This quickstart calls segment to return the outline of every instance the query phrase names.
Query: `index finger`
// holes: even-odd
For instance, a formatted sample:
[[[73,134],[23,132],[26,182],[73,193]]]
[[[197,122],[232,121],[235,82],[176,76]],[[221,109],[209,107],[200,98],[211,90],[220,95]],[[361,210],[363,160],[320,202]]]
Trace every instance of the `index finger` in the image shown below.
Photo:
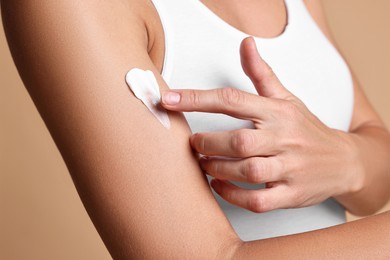
[[[221,113],[237,118],[242,119],[255,121],[257,119],[264,119],[274,109],[275,105],[271,99],[249,93],[233,88],[221,88],[217,89],[207,90],[180,89],[170,90],[163,93],[161,101],[161,105],[165,108],[169,110],[185,112],[192,112],[196,111],[200,112]]]

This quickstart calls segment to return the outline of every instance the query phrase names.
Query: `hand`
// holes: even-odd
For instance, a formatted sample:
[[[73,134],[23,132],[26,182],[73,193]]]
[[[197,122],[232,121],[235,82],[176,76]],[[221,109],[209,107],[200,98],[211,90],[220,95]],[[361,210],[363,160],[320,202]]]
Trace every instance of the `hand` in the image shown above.
[[[330,197],[343,194],[351,191],[359,184],[351,173],[357,171],[354,167],[355,151],[349,134],[329,128],[310,112],[302,102],[285,88],[271,69],[259,56],[253,38],[245,38],[240,47],[241,63],[244,71],[253,83],[259,95],[243,92],[233,88],[223,88],[204,91],[194,90],[174,90],[163,93],[162,104],[167,110],[182,111],[193,111],[223,113],[237,118],[251,120],[256,128],[221,132],[197,133],[191,136],[190,141],[193,149],[204,156],[200,160],[201,167],[208,174],[215,177],[210,184],[221,197],[235,205],[257,212],[264,212],[279,208],[291,208],[307,206],[319,203]],[[233,185],[229,180],[253,183],[266,183],[266,189],[246,190]]]

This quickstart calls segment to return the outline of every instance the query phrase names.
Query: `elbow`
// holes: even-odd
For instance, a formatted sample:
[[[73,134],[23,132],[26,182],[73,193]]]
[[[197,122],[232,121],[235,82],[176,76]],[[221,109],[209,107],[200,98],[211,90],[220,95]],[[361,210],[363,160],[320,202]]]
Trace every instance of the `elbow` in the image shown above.
[[[243,241],[237,238],[236,240],[232,241],[228,244],[220,249],[222,249],[219,255],[214,259],[226,259],[230,260],[237,259],[241,259],[242,257],[241,250],[242,252],[243,247],[245,247],[246,243]],[[241,254],[241,258],[240,256]]]

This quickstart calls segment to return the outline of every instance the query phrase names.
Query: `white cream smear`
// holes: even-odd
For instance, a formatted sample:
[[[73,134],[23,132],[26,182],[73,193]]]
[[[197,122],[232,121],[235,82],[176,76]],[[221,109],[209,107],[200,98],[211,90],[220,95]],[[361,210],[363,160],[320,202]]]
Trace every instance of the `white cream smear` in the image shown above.
[[[144,103],[144,104],[157,119],[162,123],[165,128],[170,129],[170,121],[167,112],[160,105],[160,101],[161,97],[158,83],[152,71],[148,70],[144,70],[137,68],[132,68],[126,75],[126,82],[136,97]]]

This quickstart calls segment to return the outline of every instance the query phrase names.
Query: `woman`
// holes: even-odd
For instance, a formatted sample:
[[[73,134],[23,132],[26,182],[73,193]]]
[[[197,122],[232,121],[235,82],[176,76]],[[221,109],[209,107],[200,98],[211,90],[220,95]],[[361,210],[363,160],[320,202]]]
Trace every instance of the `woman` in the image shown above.
[[[377,252],[383,256],[388,255],[385,241],[389,241],[389,213],[358,222],[303,234],[243,243],[236,235],[212,195],[187,141],[190,134],[183,117],[177,113],[170,113],[171,128],[167,131],[129,91],[123,80],[124,74],[133,67],[152,70],[163,91],[169,87],[160,75],[165,51],[164,32],[159,20],[161,10],[170,6],[154,0],[160,14],[149,1],[78,2],[74,1],[53,2],[49,1],[15,3],[2,0],[2,10],[9,42],[20,73],[62,154],[85,206],[104,241],[114,258],[155,257],[182,257],[215,258],[270,256],[340,256],[346,253],[352,257]],[[202,92],[175,91],[181,96],[179,105],[169,104],[167,97],[174,95],[169,91],[163,98],[163,105],[172,110],[222,112],[244,119],[251,119],[260,130],[272,125],[269,132],[282,134],[273,140],[289,137],[291,145],[283,146],[271,145],[268,151],[258,151],[267,146],[240,145],[246,149],[228,151],[219,145],[229,139],[229,135],[212,135],[198,134],[190,139],[195,150],[203,154],[244,158],[236,161],[218,161],[213,157],[201,163],[205,171],[221,179],[268,183],[268,191],[275,190],[274,195],[286,195],[275,199],[275,196],[263,197],[259,191],[251,192],[236,189],[225,182],[218,181],[213,184],[215,190],[235,204],[258,211],[305,206],[321,202],[328,197],[334,197],[352,212],[366,214],[375,210],[388,199],[388,174],[389,135],[355,83],[355,105],[349,134],[326,127],[303,105],[298,97],[286,90],[257,55],[253,41],[249,38],[242,43],[241,54],[243,68],[262,97],[229,90]],[[278,34],[285,35],[293,24],[294,11],[287,14],[283,1],[249,1],[244,5],[233,6],[229,3],[215,5],[210,1],[208,5],[232,23],[242,24],[254,35],[272,37]],[[240,168],[251,156],[265,163],[270,158],[277,160],[279,154],[287,155],[279,165],[301,160],[296,169],[288,171],[290,178],[281,175],[267,179],[253,171],[255,179],[239,179]],[[307,7],[326,33],[317,1],[307,1]],[[189,102],[188,92],[197,97],[195,106]],[[266,131],[256,132],[252,139],[258,141]],[[234,170],[220,172],[214,170],[216,165]],[[187,57],[180,56],[175,58],[179,67]],[[218,107],[218,94],[228,106]],[[252,10],[259,10],[258,20],[250,16]],[[229,79],[223,67],[218,78]],[[279,26],[285,24],[288,18],[290,27],[280,30]],[[316,179],[311,178],[306,171],[316,171]],[[208,151],[200,144],[206,144],[214,149]],[[237,87],[232,80],[225,85]],[[279,122],[282,117],[289,128]],[[287,173],[280,168],[275,173]],[[346,85],[344,95],[350,93]],[[254,109],[268,113],[254,113]],[[304,128],[300,128],[300,123],[307,123]],[[174,4],[184,5],[184,0]],[[344,168],[340,171],[340,160]],[[275,112],[280,105],[279,115]],[[248,102],[239,103],[243,98]]]

